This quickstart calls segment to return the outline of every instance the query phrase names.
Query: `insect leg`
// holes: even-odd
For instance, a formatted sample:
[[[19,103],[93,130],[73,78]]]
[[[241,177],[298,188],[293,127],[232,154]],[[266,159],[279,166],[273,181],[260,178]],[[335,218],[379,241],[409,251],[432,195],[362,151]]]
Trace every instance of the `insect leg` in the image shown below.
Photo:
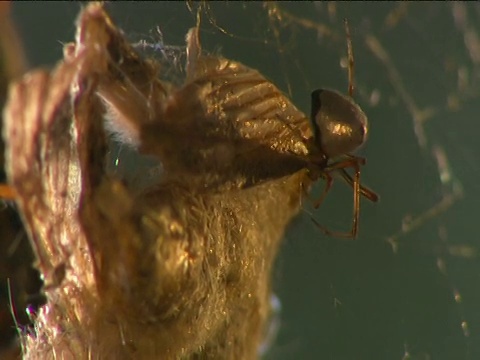
[[[346,173],[342,175],[347,177],[347,182],[352,185],[354,193],[352,227],[350,232],[337,232],[331,231],[319,224],[313,217],[312,220],[318,228],[327,235],[342,238],[356,238],[358,227],[360,211],[360,196],[362,192],[360,184],[360,165],[365,164],[365,159],[358,157],[350,156],[349,158],[330,165],[325,170],[324,176],[328,176],[331,177],[328,172],[338,171],[342,174],[342,170]],[[350,176],[344,169],[348,167],[353,167],[355,172],[353,179]],[[323,201],[324,195],[323,193],[321,198]],[[327,187],[328,185],[328,177],[327,179]]]
[[[333,182],[333,178],[330,174],[326,173],[325,173],[321,176],[326,179],[326,184],[324,189],[320,197],[313,203],[313,207],[316,209],[318,209],[321,204],[324,200],[327,194],[330,190],[332,186]]]

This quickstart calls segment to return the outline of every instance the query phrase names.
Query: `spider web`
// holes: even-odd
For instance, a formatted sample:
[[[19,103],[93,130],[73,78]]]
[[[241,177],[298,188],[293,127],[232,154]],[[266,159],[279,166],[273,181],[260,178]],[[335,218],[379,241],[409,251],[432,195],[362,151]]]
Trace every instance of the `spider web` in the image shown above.
[[[360,233],[356,241],[347,241],[326,237],[312,224],[311,216],[334,231],[348,229],[351,221],[352,194],[349,188],[337,181],[320,210],[314,211],[305,202],[305,213],[290,227],[274,278],[274,288],[282,303],[280,330],[266,357],[274,359],[477,359],[480,355],[478,324],[480,320],[477,274],[480,269],[477,253],[479,249],[475,223],[479,169],[475,116],[478,112],[480,47],[478,23],[480,8],[477,4],[457,3],[414,4],[410,3],[305,3],[287,4],[228,3],[212,5],[203,10],[201,35],[204,47],[257,69],[289,95],[298,108],[308,114],[310,91],[319,87],[336,89],[346,93],[347,77],[345,69],[346,42],[343,27],[343,17],[349,18],[355,59],[356,99],[370,118],[369,139],[359,153],[369,159],[362,172],[362,181],[381,195],[380,204],[370,204],[362,199]],[[160,24],[164,44],[183,46],[185,31],[195,23],[195,18],[185,4],[117,3],[108,7],[124,31],[148,34]],[[61,46],[52,54],[34,50],[51,48],[51,40],[69,28],[62,41],[70,39],[73,32],[72,24],[78,10],[77,4],[43,5],[37,12],[19,3],[14,10],[33,64],[51,63],[60,57]],[[51,22],[52,17],[65,19],[61,25]],[[318,184],[311,196],[320,193],[322,184]],[[49,24],[48,32],[39,32]]]

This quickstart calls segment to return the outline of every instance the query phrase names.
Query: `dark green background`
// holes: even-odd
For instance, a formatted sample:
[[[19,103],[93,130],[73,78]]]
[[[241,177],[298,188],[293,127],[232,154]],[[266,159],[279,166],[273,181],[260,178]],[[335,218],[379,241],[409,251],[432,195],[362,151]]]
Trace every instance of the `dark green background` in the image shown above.
[[[360,153],[369,160],[362,173],[362,180],[382,196],[379,204],[362,202],[360,234],[355,242],[326,237],[316,229],[305,212],[291,225],[274,276],[275,289],[283,305],[280,333],[267,358],[274,359],[403,359],[447,359],[480,359],[480,262],[474,253],[471,257],[452,255],[453,246],[467,246],[471,253],[478,250],[480,154],[479,77],[479,59],[473,62],[465,44],[463,33],[455,26],[452,3],[410,3],[397,27],[389,28],[384,24],[387,16],[399,3],[338,3],[335,21],[328,16],[326,3],[280,3],[279,7],[312,22],[326,24],[342,37],[333,40],[287,21],[270,22],[265,6],[257,3],[214,4],[211,12],[217,23],[234,36],[223,35],[203,18],[204,30],[201,34],[204,47],[259,70],[286,92],[290,84],[292,101],[308,114],[310,91],[318,87],[334,88],[343,91],[347,88],[346,73],[338,64],[345,51],[342,18],[348,17],[352,32],[358,88],[357,99],[370,119],[370,138]],[[74,20],[80,8],[80,3],[14,3],[13,13],[23,37],[32,66],[52,65],[62,56],[62,42],[72,41],[74,33]],[[183,45],[186,30],[195,24],[195,19],[184,3],[108,3],[107,7],[117,22],[135,41],[149,37],[150,31],[160,25],[167,44]],[[439,201],[448,188],[442,185],[432,151],[436,145],[447,154],[453,176],[463,185],[464,197],[447,210],[401,238],[396,254],[385,240],[398,231],[404,218],[422,213]],[[408,91],[420,108],[433,107],[437,113],[425,123],[427,146],[421,149],[415,135],[412,116],[395,91],[384,67],[365,46],[364,38],[369,32],[377,37],[389,53]],[[339,181],[319,211],[314,212],[315,218],[332,229],[348,229],[351,221],[351,190]],[[467,78],[472,84],[472,92],[456,112],[447,109],[447,95],[457,90],[457,70],[461,65],[467,69]],[[480,36],[480,7],[476,4],[465,4],[473,35]],[[367,100],[373,90],[380,91],[381,98],[378,106],[370,106]],[[461,328],[462,320],[468,323],[470,335],[466,337]],[[436,266],[440,258],[446,263],[446,275]],[[462,303],[454,302],[455,289],[462,296]],[[279,45],[275,39],[275,30],[279,31]],[[446,234],[441,240],[440,230]]]

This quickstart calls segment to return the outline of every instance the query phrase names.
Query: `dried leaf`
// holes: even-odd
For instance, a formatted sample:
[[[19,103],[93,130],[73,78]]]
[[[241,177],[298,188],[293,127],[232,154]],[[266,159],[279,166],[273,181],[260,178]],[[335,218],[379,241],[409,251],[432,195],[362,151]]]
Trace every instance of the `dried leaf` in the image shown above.
[[[270,311],[270,272],[284,229],[299,209],[304,190],[311,182],[305,169],[308,159],[305,139],[309,137],[307,120],[278,90],[257,72],[233,61],[203,56],[193,29],[188,37],[190,73],[183,88],[172,90],[156,78],[160,67],[139,57],[99,4],[89,4],[79,17],[76,44],[66,46],[64,59],[51,74],[43,71],[32,72],[11,87],[5,114],[8,169],[10,181],[18,195],[18,204],[33,243],[40,271],[45,278],[47,302],[38,315],[35,334],[25,334],[23,340],[26,358],[222,358],[241,359],[256,358]],[[106,113],[112,126],[139,145],[140,150],[158,156],[166,168],[160,184],[138,195],[121,181],[106,175],[105,158],[108,144],[103,122]]]

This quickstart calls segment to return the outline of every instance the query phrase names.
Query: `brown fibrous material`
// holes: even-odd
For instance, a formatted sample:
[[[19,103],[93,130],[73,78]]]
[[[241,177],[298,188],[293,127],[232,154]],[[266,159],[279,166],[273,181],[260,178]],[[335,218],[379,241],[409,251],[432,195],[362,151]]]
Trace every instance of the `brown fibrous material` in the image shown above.
[[[312,181],[307,172],[308,140],[312,136],[307,119],[279,90],[259,73],[237,62],[202,54],[197,27],[187,34],[186,80],[178,90],[158,79],[162,68],[153,60],[142,58],[125,39],[100,4],[89,4],[78,17],[76,43],[66,45],[63,59],[52,72],[37,69],[11,85],[5,113],[4,135],[9,180],[17,195],[17,202],[34,248],[36,264],[44,279],[47,303],[36,316],[34,333],[23,333],[22,344],[25,358],[165,359],[192,358],[252,359],[257,357],[271,310],[271,269],[286,227],[300,209],[302,197]],[[105,116],[113,128],[142,152],[158,157],[165,169],[159,184],[140,193],[106,172],[107,135],[103,125]]]

